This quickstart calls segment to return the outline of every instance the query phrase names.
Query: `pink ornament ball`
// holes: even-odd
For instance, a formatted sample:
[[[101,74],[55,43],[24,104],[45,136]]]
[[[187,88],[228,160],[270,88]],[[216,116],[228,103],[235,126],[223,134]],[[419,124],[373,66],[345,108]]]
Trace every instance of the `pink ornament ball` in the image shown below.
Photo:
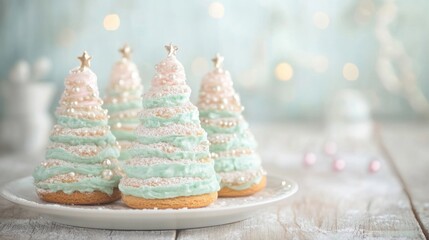
[[[378,160],[371,160],[370,164],[369,162],[368,171],[371,173],[375,173],[379,171],[381,167],[381,162]]]
[[[335,159],[333,162],[332,166],[334,171],[338,171],[337,172],[344,170],[344,169],[346,165],[345,161],[341,159]]]
[[[308,167],[314,165],[317,160],[317,158],[316,154],[315,154],[311,152],[306,152],[303,157],[303,161],[304,165]]]

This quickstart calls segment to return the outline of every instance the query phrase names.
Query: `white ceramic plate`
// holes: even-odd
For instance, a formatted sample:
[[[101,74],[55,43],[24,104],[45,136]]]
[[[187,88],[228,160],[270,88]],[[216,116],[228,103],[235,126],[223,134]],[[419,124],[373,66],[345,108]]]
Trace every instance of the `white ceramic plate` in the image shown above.
[[[11,182],[5,185],[0,189],[0,193],[4,198],[29,210],[37,212],[53,221],[64,224],[81,227],[109,229],[136,230],[156,230],[177,229],[194,228],[212,226],[230,223],[240,221],[251,217],[256,214],[261,210],[283,200],[297,192],[298,186],[295,182],[275,176],[267,175],[267,186],[264,190],[249,197],[229,198],[220,198],[214,203],[208,207],[196,209],[192,209],[140,210],[127,208],[120,200],[112,204],[91,206],[63,205],[47,203],[39,199],[36,194],[33,184],[33,177],[28,177],[22,178]]]

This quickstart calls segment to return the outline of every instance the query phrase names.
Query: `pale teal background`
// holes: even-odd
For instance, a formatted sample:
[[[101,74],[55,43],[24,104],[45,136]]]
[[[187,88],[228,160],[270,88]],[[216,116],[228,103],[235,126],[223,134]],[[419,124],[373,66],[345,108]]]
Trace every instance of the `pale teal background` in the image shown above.
[[[350,88],[361,89],[373,105],[375,117],[399,119],[408,118],[421,118],[420,114],[415,113],[401,95],[392,93],[383,88],[376,73],[375,64],[379,47],[374,31],[376,10],[387,1],[369,1],[375,7],[362,24],[353,20],[356,9],[362,1],[342,0],[332,1],[292,0],[251,1],[247,0],[219,1],[225,5],[225,17],[219,20],[211,18],[208,13],[208,7],[212,1],[203,0],[181,1],[126,1],[82,1],[26,0],[22,1],[0,0],[0,80],[6,81],[11,67],[20,59],[32,61],[41,56],[52,58],[53,70],[45,81],[54,81],[58,87],[57,99],[63,87],[62,82],[69,70],[78,64],[76,56],[86,49],[93,57],[93,70],[98,74],[100,89],[104,89],[112,65],[119,57],[117,49],[126,41],[134,48],[134,60],[139,66],[145,87],[149,86],[154,71],[153,66],[165,56],[164,44],[172,42],[178,45],[180,49],[178,56],[187,70],[188,81],[193,89],[193,99],[195,100],[202,75],[191,71],[192,61],[198,57],[209,59],[218,51],[225,56],[225,68],[231,72],[246,109],[247,116],[253,120],[322,119],[326,103],[339,89]],[[419,0],[393,1],[398,7],[398,16],[390,31],[404,46],[412,61],[412,67],[419,86],[428,98],[429,94],[428,67],[429,1]],[[287,82],[275,80],[274,71],[275,65],[282,61],[290,62],[294,70],[293,78]],[[316,55],[322,55],[329,59],[329,67],[325,73],[317,73],[308,66],[309,59]],[[352,82],[346,81],[342,75],[342,66],[348,62],[353,62],[360,68],[359,80]],[[104,15],[117,13],[121,19],[121,27],[116,31],[106,31],[103,27]],[[326,30],[317,29],[312,22],[313,14],[318,11],[326,12],[330,18],[330,24]]]

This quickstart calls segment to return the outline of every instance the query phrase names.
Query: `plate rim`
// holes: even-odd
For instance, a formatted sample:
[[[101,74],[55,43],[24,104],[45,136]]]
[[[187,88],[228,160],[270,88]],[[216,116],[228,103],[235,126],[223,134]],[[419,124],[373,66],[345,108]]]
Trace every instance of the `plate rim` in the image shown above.
[[[94,213],[101,214],[112,214],[112,213],[137,215],[146,214],[166,214],[208,213],[218,212],[221,210],[237,210],[255,207],[261,205],[266,205],[272,203],[277,203],[286,199],[298,192],[299,186],[296,181],[292,180],[289,178],[273,174],[267,174],[267,178],[275,178],[280,181],[287,181],[291,186],[287,192],[275,197],[259,202],[247,202],[246,204],[234,206],[228,206],[220,208],[192,208],[170,209],[134,209],[130,208],[126,209],[108,209],[90,208],[68,207],[67,205],[52,203],[48,203],[42,204],[16,196],[16,194],[11,193],[8,189],[9,186],[19,181],[23,181],[30,178],[33,179],[32,175],[15,179],[1,185],[0,186],[0,196],[12,203],[35,211],[41,213],[46,213],[42,210],[61,210],[62,212],[73,213],[79,213],[77,212],[88,214]],[[98,207],[104,205],[92,205]],[[62,214],[53,214],[56,215],[64,215]]]

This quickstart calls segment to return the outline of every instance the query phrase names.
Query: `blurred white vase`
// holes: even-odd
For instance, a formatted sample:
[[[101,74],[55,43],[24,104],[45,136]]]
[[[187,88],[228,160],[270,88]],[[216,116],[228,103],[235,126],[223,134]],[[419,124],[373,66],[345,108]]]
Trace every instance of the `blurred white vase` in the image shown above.
[[[41,151],[46,145],[48,141],[49,132],[52,126],[52,120],[49,113],[49,109],[54,93],[55,88],[52,83],[38,82],[5,82],[1,87],[1,96],[4,101],[4,117],[1,123],[1,140],[2,144],[16,152],[25,153],[33,153]]]
[[[362,93],[356,90],[346,89],[338,92],[333,98],[327,110],[327,122],[328,138],[337,141],[347,140],[356,141],[364,141],[371,137],[373,130],[373,123],[371,115],[371,110],[368,101]]]

